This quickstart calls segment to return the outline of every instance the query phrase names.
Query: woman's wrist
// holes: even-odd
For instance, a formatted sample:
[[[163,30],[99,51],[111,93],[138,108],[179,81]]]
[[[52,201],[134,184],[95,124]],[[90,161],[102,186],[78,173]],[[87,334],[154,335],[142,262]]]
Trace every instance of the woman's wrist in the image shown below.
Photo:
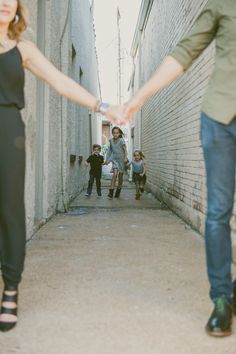
[[[93,108],[94,112],[101,113],[103,115],[105,115],[109,109],[110,107],[111,106],[107,103],[100,101],[102,100],[97,100],[97,101],[94,107]]]
[[[98,112],[97,111],[99,104],[100,106],[101,100],[96,100],[95,104],[93,106],[93,108],[92,108],[94,112]]]

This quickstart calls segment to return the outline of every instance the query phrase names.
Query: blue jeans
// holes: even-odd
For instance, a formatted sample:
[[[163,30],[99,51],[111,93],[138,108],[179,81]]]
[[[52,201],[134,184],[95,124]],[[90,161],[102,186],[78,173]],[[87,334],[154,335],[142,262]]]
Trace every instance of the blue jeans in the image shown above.
[[[225,295],[229,302],[231,302],[233,289],[231,273],[232,250],[230,230],[230,221],[232,214],[234,201],[235,181],[236,151],[236,116],[229,125],[224,125],[213,120],[204,113],[201,114],[201,138],[203,149],[206,169],[207,181],[207,198],[208,206],[205,229],[206,254],[207,260],[207,268],[210,285],[210,296],[214,302],[220,295]]]

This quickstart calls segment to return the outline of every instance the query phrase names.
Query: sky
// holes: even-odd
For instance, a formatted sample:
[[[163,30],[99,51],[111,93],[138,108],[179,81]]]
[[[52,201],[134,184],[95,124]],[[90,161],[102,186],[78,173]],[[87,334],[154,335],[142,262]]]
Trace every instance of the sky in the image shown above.
[[[102,99],[107,102],[114,103],[118,102],[117,90],[118,74],[118,42],[117,19],[117,5],[119,8],[120,13],[121,49],[121,54],[124,59],[124,65],[122,65],[122,75],[123,101],[126,101],[128,97],[127,93],[127,89],[132,71],[132,61],[130,55],[130,51],[139,13],[139,11],[142,0],[94,0],[94,15],[96,38],[96,45],[98,57],[100,82],[101,82]]]

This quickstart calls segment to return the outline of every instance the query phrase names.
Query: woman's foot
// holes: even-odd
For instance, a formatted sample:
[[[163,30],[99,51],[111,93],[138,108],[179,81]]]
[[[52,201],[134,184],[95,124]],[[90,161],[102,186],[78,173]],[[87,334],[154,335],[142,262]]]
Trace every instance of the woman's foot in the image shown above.
[[[1,311],[0,316],[0,331],[5,332],[10,330],[16,326],[17,322],[17,299],[18,293],[17,289],[9,288],[5,288],[3,292],[2,303]]]

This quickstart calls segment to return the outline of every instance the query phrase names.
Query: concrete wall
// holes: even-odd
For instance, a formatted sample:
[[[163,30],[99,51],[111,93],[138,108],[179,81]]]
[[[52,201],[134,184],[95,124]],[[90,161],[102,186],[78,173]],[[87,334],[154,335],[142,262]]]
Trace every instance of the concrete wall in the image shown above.
[[[97,58],[95,48],[95,36],[93,18],[93,11],[88,0],[73,0],[72,11],[72,39],[73,49],[72,72],[75,79],[78,82],[91,92],[97,97],[100,97],[100,91],[97,64]],[[93,143],[101,144],[102,128],[101,117],[96,118],[96,115],[90,110],[84,107],[76,105],[72,109],[74,116],[71,122],[71,126],[70,130],[71,134],[70,145],[70,151],[77,156],[82,156],[83,159],[79,169],[75,165],[71,165],[68,188],[69,194],[73,196],[76,192],[75,188],[80,189],[82,188],[88,175],[88,168],[82,167],[86,158],[91,154]]]
[[[26,198],[27,232],[29,238],[36,228],[58,211],[65,211],[69,203],[83,187],[87,177],[84,164],[78,164],[78,155],[85,156],[90,153],[92,142],[101,139],[101,127],[100,119],[95,118],[91,112],[91,123],[89,123],[89,110],[80,107],[58,96],[51,88],[35,79],[30,73],[26,75],[26,107],[23,113],[24,120],[26,124],[27,150],[26,185],[25,200]],[[97,68],[92,11],[89,0],[53,0],[49,1],[43,0],[25,0],[30,13],[30,29],[25,35],[36,43],[49,60],[59,69],[82,84],[95,95],[99,98],[100,92]],[[70,154],[77,155],[74,164],[70,163]],[[83,72],[83,81],[79,74],[81,67]],[[75,49],[76,55],[72,47],[72,43]]]
[[[199,137],[199,125],[200,107],[212,68],[214,49],[211,45],[205,52],[185,74],[174,83],[148,101],[140,113],[136,116],[134,134],[134,144],[136,148],[141,148],[146,157],[148,176],[148,186],[154,194],[163,200],[177,213],[194,227],[203,232],[204,225],[203,221],[206,208],[205,174],[203,158]],[[133,92],[143,83],[147,80],[155,69],[176,44],[190,29],[196,17],[206,2],[205,0],[155,0],[152,5],[150,13],[146,18],[146,22],[143,29],[138,35],[138,49],[135,55],[135,68],[133,80]]]

